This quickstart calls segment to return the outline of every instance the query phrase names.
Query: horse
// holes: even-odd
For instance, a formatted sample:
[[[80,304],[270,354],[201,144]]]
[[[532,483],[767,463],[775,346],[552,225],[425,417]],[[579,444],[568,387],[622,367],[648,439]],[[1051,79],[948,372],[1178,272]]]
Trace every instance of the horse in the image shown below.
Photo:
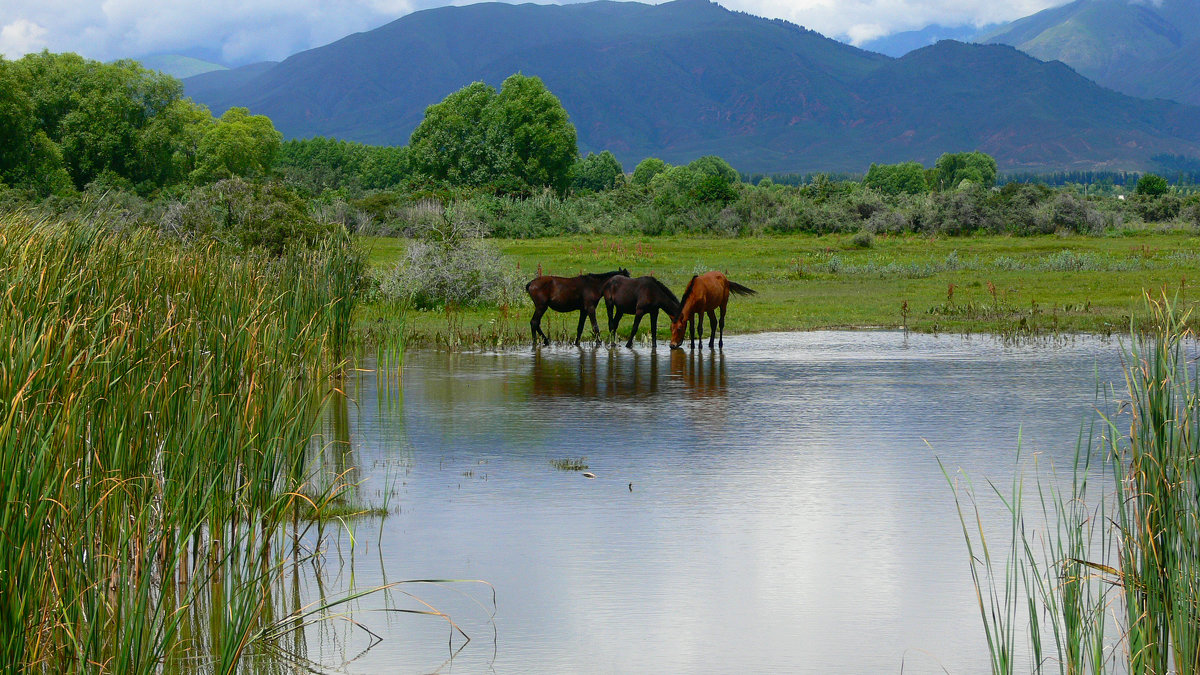
[[[547,347],[551,341],[541,328],[540,321],[547,308],[560,312],[569,312],[578,310],[580,312],[575,345],[579,346],[585,321],[589,316],[595,334],[598,340],[600,334],[596,317],[596,308],[601,297],[601,289],[608,280],[615,277],[630,277],[628,269],[622,268],[614,271],[601,274],[585,274],[574,277],[564,277],[544,275],[536,277],[524,287],[536,307],[530,322],[534,346],[536,349],[539,333]]]
[[[656,346],[657,316],[660,308],[673,320],[679,313],[681,306],[673,292],[660,281],[651,276],[645,276],[634,279],[614,277],[605,284],[602,291],[609,320],[609,330],[615,341],[615,332],[624,313],[632,313],[635,317],[630,337],[626,344],[626,348],[632,348],[633,339],[637,332],[640,321],[645,314],[650,314],[652,345]]]
[[[728,280],[726,276],[720,272],[712,271],[692,278],[684,292],[681,311],[672,321],[670,347],[675,350],[681,347],[685,324],[690,325],[691,342],[689,348],[694,348],[698,322],[701,345],[703,341],[703,316],[697,322],[697,316],[707,312],[710,322],[710,335],[709,348],[713,349],[718,327],[718,321],[714,310],[720,309],[719,327],[720,331],[720,347],[723,348],[723,331],[727,304],[731,292],[740,295],[755,295],[756,291]]]

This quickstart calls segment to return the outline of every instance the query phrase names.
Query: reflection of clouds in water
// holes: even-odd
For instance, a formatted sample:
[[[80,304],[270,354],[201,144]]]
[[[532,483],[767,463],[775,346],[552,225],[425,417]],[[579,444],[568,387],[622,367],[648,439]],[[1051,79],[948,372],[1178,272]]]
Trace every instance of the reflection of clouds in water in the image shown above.
[[[412,456],[411,473],[404,474],[403,513],[386,521],[381,563],[392,577],[465,576],[486,578],[500,587],[498,671],[693,672],[833,670],[863,672],[905,670],[968,672],[987,667],[952,494],[935,461],[935,454],[979,479],[1011,477],[1018,425],[1024,425],[1027,450],[1044,450],[1060,463],[1072,455],[1076,433],[1092,407],[1096,381],[1119,374],[1116,344],[1086,339],[1052,348],[1006,346],[994,340],[877,333],[813,333],[730,338],[724,350],[560,349],[492,354],[409,353],[404,378],[403,432]],[[586,456],[596,481],[550,468],[553,459]],[[404,663],[406,646],[384,644],[371,664]],[[350,408],[351,430],[366,426],[354,418],[377,413]],[[985,511],[984,518],[1003,525],[1002,514]],[[366,428],[352,437],[374,443]]]

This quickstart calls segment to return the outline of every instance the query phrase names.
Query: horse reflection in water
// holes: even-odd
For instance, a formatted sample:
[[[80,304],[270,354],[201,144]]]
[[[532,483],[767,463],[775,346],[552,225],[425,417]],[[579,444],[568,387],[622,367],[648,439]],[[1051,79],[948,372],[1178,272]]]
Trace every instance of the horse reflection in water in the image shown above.
[[[639,397],[673,393],[692,399],[723,398],[728,394],[728,380],[724,354],[718,353],[674,351],[668,360],[653,354],[636,353],[616,359],[604,348],[585,348],[576,353],[534,354],[531,367],[532,394],[539,398],[581,397],[588,399],[606,399]]]

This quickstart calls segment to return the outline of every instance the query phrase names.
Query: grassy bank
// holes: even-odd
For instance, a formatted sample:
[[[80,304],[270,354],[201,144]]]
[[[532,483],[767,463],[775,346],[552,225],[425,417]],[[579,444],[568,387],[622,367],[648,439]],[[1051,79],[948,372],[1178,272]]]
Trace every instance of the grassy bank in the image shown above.
[[[520,279],[532,278],[539,268],[546,274],[571,275],[626,266],[636,275],[654,274],[680,293],[692,274],[716,268],[760,292],[757,296],[732,300],[726,325],[727,333],[869,327],[900,328],[929,332],[1053,333],[1125,331],[1146,290],[1166,288],[1180,293],[1181,309],[1193,305],[1200,296],[1195,287],[1200,266],[1200,239],[1189,232],[1134,232],[1100,237],[1079,235],[932,237],[917,235],[798,235],[739,238],[567,236],[529,240],[495,240]],[[409,342],[432,344],[505,344],[526,341],[531,308],[524,297],[510,305],[406,312],[404,329]],[[374,270],[385,271],[403,255],[404,238],[364,238]],[[543,322],[556,340],[574,333],[576,316],[548,313]],[[358,315],[359,328],[384,325],[395,320],[396,312],[367,306]],[[660,324],[660,340],[668,336]]]

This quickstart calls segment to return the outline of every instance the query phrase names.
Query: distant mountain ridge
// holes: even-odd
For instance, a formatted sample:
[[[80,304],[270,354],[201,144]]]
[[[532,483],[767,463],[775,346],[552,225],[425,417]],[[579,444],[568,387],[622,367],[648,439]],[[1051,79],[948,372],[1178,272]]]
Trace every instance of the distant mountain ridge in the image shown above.
[[[1009,44],[1040,59],[1063,61],[1084,75],[1107,87],[1136,96],[1165,98],[1200,106],[1200,0],[1162,0],[1158,2],[1132,2],[1125,0],[1076,0],[1068,4],[1046,10],[999,27],[978,37],[979,42]]]
[[[1200,155],[1200,109],[1159,101],[1143,101],[1105,90],[1058,63],[1042,63],[1007,46],[942,42],[896,59],[846,45],[790,23],[730,11],[705,0],[678,0],[660,5],[605,1],[566,5],[514,5],[491,3],[419,11],[376,29],[294,55],[284,61],[201,75],[185,81],[187,94],[220,112],[236,104],[268,115],[289,138],[322,135],[379,144],[404,144],[428,106],[474,80],[496,85],[513,72],[539,76],[562,101],[579,132],[581,151],[611,149],[627,167],[649,155],[680,163],[704,154],[719,154],[744,171],[864,171],[870,162],[916,160],[931,164],[941,152],[979,149],[995,155],[1003,169],[1082,168],[1146,168],[1157,153]]]
[[[932,24],[920,29],[898,32],[870,40],[858,45],[862,49],[879,53],[898,58],[914,50],[935,44],[940,41],[949,39],[964,42],[973,42],[978,35],[987,33],[995,29],[995,25],[977,27],[969,25],[945,26],[938,24]]]
[[[153,70],[156,70],[180,79],[186,78],[214,71],[228,70],[226,66],[219,64],[188,56],[173,54],[160,54],[156,55],[144,56],[137,59],[143,67]]]

